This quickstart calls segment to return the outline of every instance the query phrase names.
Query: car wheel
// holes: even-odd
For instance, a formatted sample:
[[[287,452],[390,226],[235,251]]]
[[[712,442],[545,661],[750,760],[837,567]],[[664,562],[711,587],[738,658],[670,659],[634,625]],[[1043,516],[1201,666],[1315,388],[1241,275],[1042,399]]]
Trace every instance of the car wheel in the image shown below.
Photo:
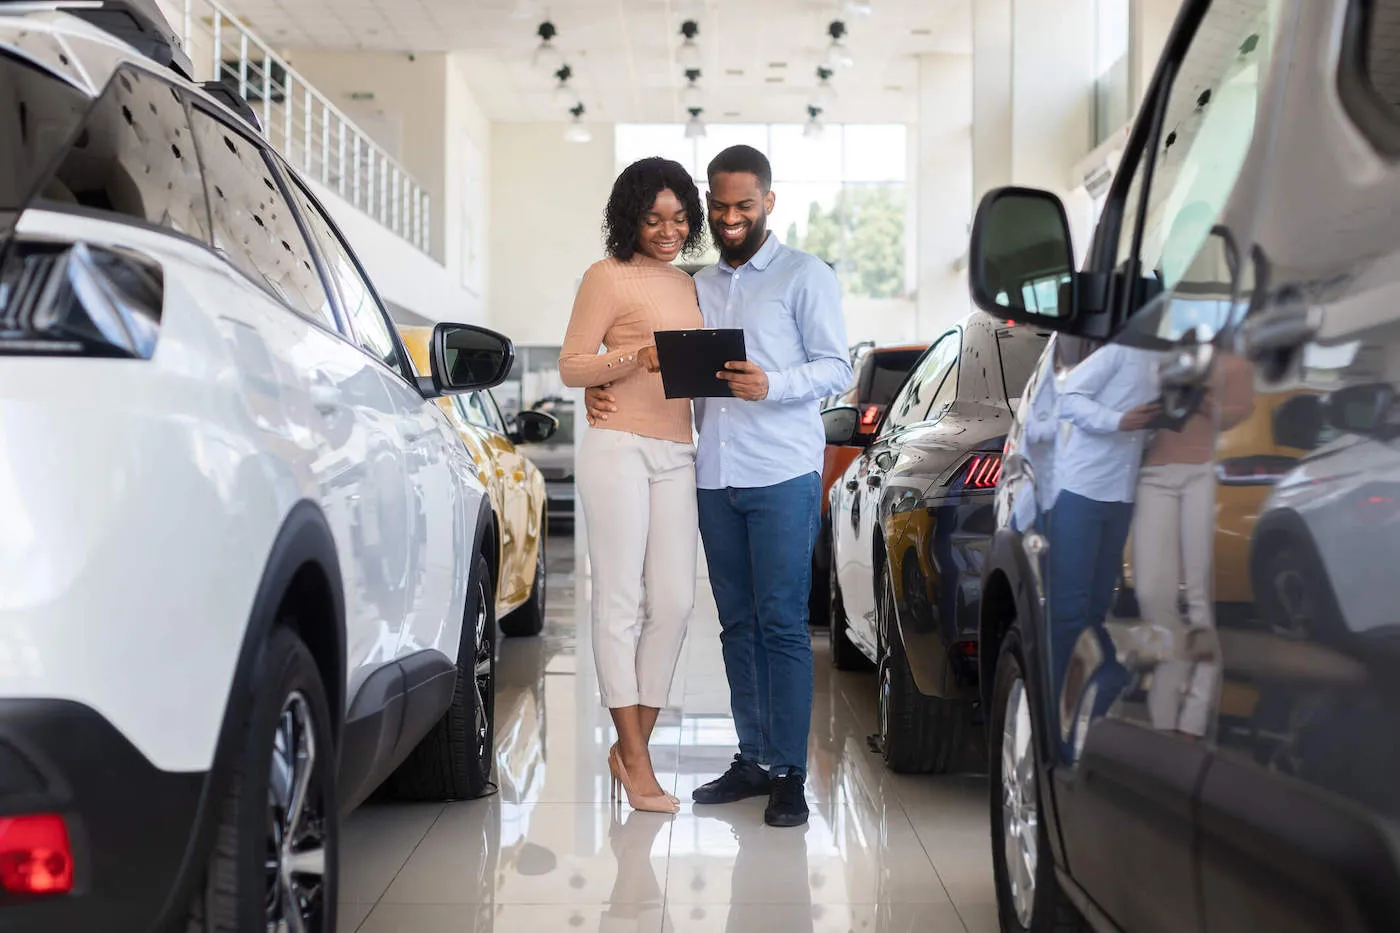
[[[494,760],[495,640],[494,595],[488,562],[479,557],[472,591],[469,595],[457,661],[458,671],[452,703],[445,715],[390,777],[386,788],[391,795],[403,800],[440,801],[471,799],[483,796],[491,790],[490,777]]]
[[[547,597],[547,559],[546,536],[542,533],[539,539],[534,577],[530,596],[526,603],[500,621],[501,633],[508,637],[526,637],[539,635],[543,630],[546,615]],[[548,526],[541,522],[541,531]]]
[[[1060,886],[1055,875],[1046,823],[1042,817],[1039,798],[1039,768],[1034,718],[1019,630],[1014,625],[1003,640],[994,683],[991,746],[989,755],[991,828],[994,878],[1001,930],[1011,933],[1078,933],[1089,929]]]
[[[315,661],[302,641],[287,628],[277,627],[263,646],[251,687],[251,706],[242,732],[243,744],[223,800],[205,881],[190,908],[187,929],[193,933],[235,933],[255,929],[336,933],[338,815],[334,812],[336,759],[328,701]]]
[[[897,773],[943,773],[949,770],[964,746],[971,710],[967,702],[924,696],[915,683],[902,640],[895,627],[893,585],[887,566],[882,566],[878,574],[876,610],[876,620],[881,659],[877,668],[879,741],[887,767]]]
[[[1309,545],[1295,540],[1280,540],[1276,538],[1263,551],[1256,573],[1254,587],[1257,603],[1264,622],[1276,633],[1289,638],[1303,640],[1334,641],[1347,632],[1324,569]]]
[[[828,613],[829,618],[828,627],[832,665],[836,670],[847,671],[870,669],[870,662],[850,638],[848,621],[841,592],[834,559],[833,558],[829,572],[829,589],[830,595]]]

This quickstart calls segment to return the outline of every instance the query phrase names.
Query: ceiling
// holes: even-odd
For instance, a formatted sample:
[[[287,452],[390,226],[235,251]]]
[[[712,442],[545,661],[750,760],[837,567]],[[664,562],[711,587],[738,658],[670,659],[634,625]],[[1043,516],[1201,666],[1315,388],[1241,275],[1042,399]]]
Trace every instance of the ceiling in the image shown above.
[[[675,57],[681,22],[692,17],[699,21],[706,119],[713,122],[794,122],[806,119],[806,106],[829,39],[826,25],[842,15],[839,0],[556,0],[548,5],[510,0],[224,0],[254,30],[277,47],[415,52],[448,51],[465,53],[467,76],[490,119],[504,122],[567,119],[552,99],[553,80],[530,66],[537,25],[546,14],[559,31],[555,42],[572,68],[589,119],[611,122],[671,122],[686,118],[679,94],[686,81]],[[917,112],[917,54],[971,52],[971,0],[873,0],[873,15],[848,19],[848,44],[856,64],[833,79],[839,97],[824,116],[832,122],[913,122]],[[515,7],[534,7],[532,16],[516,18]]]

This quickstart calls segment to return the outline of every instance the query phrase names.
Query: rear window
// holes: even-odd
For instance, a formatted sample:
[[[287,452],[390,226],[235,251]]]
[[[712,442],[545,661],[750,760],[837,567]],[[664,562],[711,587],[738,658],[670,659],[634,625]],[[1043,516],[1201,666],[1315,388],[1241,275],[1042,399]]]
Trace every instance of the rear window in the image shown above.
[[[998,345],[1002,366],[1004,389],[1008,403],[1020,397],[1037,365],[1050,336],[1048,332],[1036,331],[1026,326],[1000,327],[997,332]]]
[[[49,170],[80,122],[91,101],[82,91],[41,69],[5,53],[0,53],[0,210],[17,210],[22,207],[34,187]]]
[[[901,350],[897,351],[879,351],[868,353],[862,363],[862,371],[859,381],[860,405],[873,405],[888,406],[904,382],[909,372],[923,355],[923,350]]]

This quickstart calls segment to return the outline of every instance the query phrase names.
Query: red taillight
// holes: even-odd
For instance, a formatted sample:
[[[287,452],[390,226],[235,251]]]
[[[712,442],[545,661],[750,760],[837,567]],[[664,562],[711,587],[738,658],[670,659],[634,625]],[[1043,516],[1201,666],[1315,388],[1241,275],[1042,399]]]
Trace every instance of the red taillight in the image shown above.
[[[964,657],[975,658],[978,656],[978,641],[961,641],[957,643],[957,649]]]
[[[66,894],[73,888],[73,857],[66,826],[62,817],[55,815],[0,816],[0,887],[13,894],[38,895]]]
[[[1000,454],[976,454],[969,461],[964,476],[964,488],[971,489],[988,489],[995,488],[1001,474],[1002,459]]]
[[[1218,482],[1222,485],[1273,485],[1285,474],[1297,465],[1297,458],[1273,455],[1254,455],[1221,460],[1216,468]]]
[[[865,408],[861,418],[861,424],[865,426],[874,426],[878,422],[881,412],[880,406],[870,405]]]

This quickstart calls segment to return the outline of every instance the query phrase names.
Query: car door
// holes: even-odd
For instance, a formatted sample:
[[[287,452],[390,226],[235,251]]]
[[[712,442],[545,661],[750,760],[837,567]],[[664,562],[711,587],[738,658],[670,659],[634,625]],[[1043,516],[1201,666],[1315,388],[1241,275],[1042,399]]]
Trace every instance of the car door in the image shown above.
[[[1221,625],[1219,695],[1209,712],[1215,745],[1200,790],[1202,904],[1208,929],[1392,930],[1400,913],[1395,833],[1400,807],[1400,619],[1393,576],[1400,535],[1400,248],[1393,219],[1400,204],[1400,168],[1395,160],[1400,122],[1395,74],[1400,73],[1400,3],[1338,2],[1301,3],[1295,66],[1285,93],[1287,118],[1277,128],[1274,160],[1264,186],[1254,254],[1259,279],[1268,282],[1242,316],[1239,342],[1255,383],[1264,424],[1250,433],[1260,454],[1298,453],[1294,468],[1274,475],[1265,501],[1238,529],[1246,537],[1250,602],[1237,608],[1252,624]]]
[[[492,394],[488,391],[479,394],[488,418],[489,442],[493,450],[498,478],[503,487],[501,599],[512,607],[524,601],[534,580],[535,554],[533,549],[526,550],[528,543],[534,540],[538,516],[533,513],[528,484],[525,458],[511,438],[511,431]]]
[[[419,391],[409,357],[381,302],[337,228],[312,197],[288,175],[301,213],[316,242],[353,337],[362,351],[376,363],[375,371],[381,385],[383,408],[375,415],[386,418],[397,445],[392,455],[399,464],[405,505],[403,526],[394,530],[403,544],[404,621],[395,657],[405,657],[430,648],[456,659],[469,570],[466,562],[471,549],[467,496],[461,480],[467,473],[465,453],[445,415]]]
[[[845,474],[840,502],[841,514],[832,518],[839,550],[835,557],[852,638],[876,653],[877,637],[875,627],[875,560],[878,547],[876,529],[881,513],[880,501],[903,495],[916,495],[922,491],[887,488],[886,480],[913,428],[925,422],[928,411],[958,357],[959,333],[955,328],[942,335],[924,356],[892,403],[873,443],[859,456]],[[892,527],[880,530],[885,537],[897,532]]]
[[[1081,282],[1108,281],[1108,316],[1125,322],[1108,343],[1057,342],[1058,424],[1052,433],[1054,490],[1033,538],[1047,597],[1040,693],[1052,731],[1047,744],[1064,861],[1075,881],[1119,928],[1163,933],[1200,928],[1194,802],[1209,750],[1205,714],[1215,697],[1218,649],[1211,560],[1216,491],[1211,434],[1225,410],[1250,405],[1248,380],[1217,381],[1240,369],[1223,338],[1239,297],[1253,288],[1252,251],[1258,192],[1270,155],[1268,132],[1276,113],[1270,78],[1288,71],[1295,0],[1218,0],[1186,5],[1159,67],[1112,190]],[[1026,305],[1055,303],[1056,289],[1037,289]],[[1163,412],[1133,423],[1131,413],[1155,402]],[[1126,590],[1124,565],[1130,542],[1134,600]]]

